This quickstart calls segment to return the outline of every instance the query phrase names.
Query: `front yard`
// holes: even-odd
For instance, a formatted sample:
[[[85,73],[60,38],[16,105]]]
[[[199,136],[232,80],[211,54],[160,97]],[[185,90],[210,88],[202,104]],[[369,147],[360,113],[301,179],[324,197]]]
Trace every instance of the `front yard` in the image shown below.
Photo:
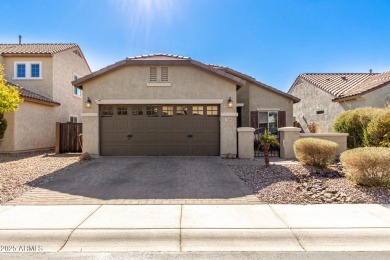
[[[0,154],[0,204],[3,204],[19,196],[25,192],[33,188],[38,184],[45,182],[50,181],[52,173],[60,174],[66,172],[80,164],[78,161],[78,154],[72,154],[54,155],[51,150],[44,152],[34,152],[10,154]]]
[[[334,165],[328,170],[319,170],[313,167],[307,166],[303,166],[298,163],[296,164],[272,165],[267,168],[261,165],[247,164],[229,165],[242,181],[243,180],[253,193],[257,196],[261,203],[270,204],[308,204],[331,203],[371,203],[390,204],[390,188],[368,187],[356,185],[344,177],[344,174],[339,166]]]

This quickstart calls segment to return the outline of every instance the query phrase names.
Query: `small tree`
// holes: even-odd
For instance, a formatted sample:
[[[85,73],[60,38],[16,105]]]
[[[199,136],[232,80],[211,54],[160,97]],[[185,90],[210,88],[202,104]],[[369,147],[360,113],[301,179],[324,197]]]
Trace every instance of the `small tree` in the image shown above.
[[[265,130],[264,134],[261,136],[260,141],[260,142],[263,147],[264,158],[265,162],[265,166],[267,167],[270,165],[269,162],[269,150],[271,145],[274,144],[278,145],[278,142],[275,136],[271,135],[268,134],[267,130]]]
[[[4,72],[4,66],[0,64],[0,139],[3,139],[7,126],[7,122],[5,118],[4,119],[4,114],[8,112],[12,112],[17,110],[19,106],[19,104],[23,102],[23,98],[20,98],[18,88],[14,86],[7,84],[7,80],[5,79]]]

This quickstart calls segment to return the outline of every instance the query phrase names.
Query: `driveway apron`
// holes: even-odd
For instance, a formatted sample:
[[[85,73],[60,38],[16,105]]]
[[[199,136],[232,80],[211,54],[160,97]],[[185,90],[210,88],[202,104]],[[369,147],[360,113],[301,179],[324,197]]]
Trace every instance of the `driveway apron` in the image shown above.
[[[11,205],[98,204],[257,204],[259,201],[233,172],[221,158],[217,157],[100,157],[89,162],[78,168],[66,173],[59,174],[51,173],[52,180],[39,185],[34,189],[7,203]]]

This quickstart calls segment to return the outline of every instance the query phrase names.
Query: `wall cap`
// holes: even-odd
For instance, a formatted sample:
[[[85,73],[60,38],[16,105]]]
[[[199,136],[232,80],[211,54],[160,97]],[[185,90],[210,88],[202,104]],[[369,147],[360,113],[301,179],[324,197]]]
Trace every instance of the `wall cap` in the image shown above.
[[[294,127],[281,127],[283,128],[278,128],[278,131],[287,132],[300,132],[301,130],[300,128]]]
[[[338,137],[347,136],[350,134],[346,133],[301,133],[300,136],[303,137]]]
[[[252,132],[252,134],[255,130],[254,128],[250,127],[239,127],[238,129],[237,127],[237,132]]]

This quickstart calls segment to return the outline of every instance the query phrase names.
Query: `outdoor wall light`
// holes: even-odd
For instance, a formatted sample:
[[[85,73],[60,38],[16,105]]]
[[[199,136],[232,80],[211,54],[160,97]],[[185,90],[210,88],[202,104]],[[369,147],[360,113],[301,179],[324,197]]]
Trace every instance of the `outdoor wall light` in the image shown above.
[[[228,102],[228,107],[231,108],[233,108],[233,102],[230,96]]]
[[[92,102],[90,98],[88,97],[85,103],[85,107],[87,108],[91,108],[92,104]]]

